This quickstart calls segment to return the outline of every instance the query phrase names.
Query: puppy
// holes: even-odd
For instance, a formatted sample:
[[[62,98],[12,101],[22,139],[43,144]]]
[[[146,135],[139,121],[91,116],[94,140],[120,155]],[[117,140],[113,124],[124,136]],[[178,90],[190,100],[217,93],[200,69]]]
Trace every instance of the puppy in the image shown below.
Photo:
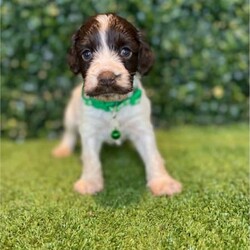
[[[103,190],[104,184],[99,156],[101,147],[104,142],[113,143],[119,145],[126,139],[131,140],[135,146],[144,162],[146,170],[147,185],[153,194],[157,196],[164,195],[172,195],[181,191],[181,184],[172,178],[167,172],[164,166],[164,162],[157,148],[150,116],[151,111],[150,102],[141,83],[141,76],[149,72],[154,60],[154,56],[148,44],[144,41],[140,32],[130,23],[124,19],[114,14],[101,14],[90,18],[77,30],[72,39],[72,46],[68,55],[68,62],[71,70],[76,74],[81,74],[85,83],[74,90],[65,112],[64,123],[65,130],[61,142],[53,151],[54,157],[64,157],[70,155],[76,142],[77,132],[81,134],[83,170],[81,177],[74,185],[74,190],[81,194],[94,194]]]

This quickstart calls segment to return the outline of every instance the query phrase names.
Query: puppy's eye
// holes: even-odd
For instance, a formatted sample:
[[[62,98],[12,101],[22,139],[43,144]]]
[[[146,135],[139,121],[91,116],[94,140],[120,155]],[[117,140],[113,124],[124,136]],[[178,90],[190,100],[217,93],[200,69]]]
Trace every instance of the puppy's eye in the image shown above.
[[[127,47],[125,47],[121,49],[120,54],[121,56],[127,59],[131,57],[132,55],[132,51]]]
[[[88,61],[92,58],[93,54],[92,53],[89,49],[85,49],[82,54],[82,58],[86,61]]]

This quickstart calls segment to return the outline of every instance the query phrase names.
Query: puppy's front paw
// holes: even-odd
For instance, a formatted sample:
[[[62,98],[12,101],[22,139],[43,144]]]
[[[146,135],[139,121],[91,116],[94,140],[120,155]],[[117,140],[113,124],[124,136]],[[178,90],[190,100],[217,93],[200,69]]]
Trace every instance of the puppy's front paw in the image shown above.
[[[171,196],[177,193],[180,193],[182,189],[182,187],[181,183],[180,183],[169,176],[165,176],[167,177],[161,177],[153,179],[148,182],[148,186],[153,194],[153,195],[157,196],[161,196],[166,195]]]
[[[65,145],[59,145],[59,146],[55,148],[52,152],[52,155],[57,158],[69,157],[67,156],[71,155],[72,152],[70,148]]]
[[[83,195],[88,194],[94,194],[103,190],[103,185],[102,181],[92,181],[80,179],[74,184],[74,190],[79,193]]]

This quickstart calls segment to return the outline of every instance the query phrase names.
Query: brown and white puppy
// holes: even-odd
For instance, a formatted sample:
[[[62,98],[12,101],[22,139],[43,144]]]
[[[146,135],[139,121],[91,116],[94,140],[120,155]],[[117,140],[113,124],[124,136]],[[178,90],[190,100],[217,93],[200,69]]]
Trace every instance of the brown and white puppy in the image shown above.
[[[73,151],[76,140],[77,133],[80,133],[82,145],[83,172],[80,178],[74,185],[74,189],[81,194],[93,194],[102,190],[104,185],[99,155],[101,147],[104,142],[120,144],[126,139],[131,140],[134,144],[145,164],[147,180],[147,184],[154,195],[172,195],[181,191],[181,184],[172,178],[167,172],[164,166],[164,162],[158,151],[156,144],[152,125],[150,119],[150,102],[146,95],[141,83],[140,76],[146,74],[152,66],[154,59],[153,53],[147,43],[144,42],[141,33],[130,23],[124,19],[114,14],[101,14],[90,18],[73,36],[72,46],[69,52],[68,59],[69,65],[72,71],[76,74],[81,74],[84,80],[84,85],[76,88],[73,92],[72,96],[66,109],[64,121],[65,131],[62,139],[58,147],[54,149],[53,155],[57,157],[67,156]],[[119,101],[125,99],[133,94],[134,89],[138,88],[143,92],[139,103],[135,105],[126,105],[116,112],[114,120],[114,114],[85,104],[82,99],[82,87],[85,96],[98,99],[104,101]],[[110,135],[114,127],[114,121],[116,127],[121,131],[121,137],[118,139],[112,139]]]

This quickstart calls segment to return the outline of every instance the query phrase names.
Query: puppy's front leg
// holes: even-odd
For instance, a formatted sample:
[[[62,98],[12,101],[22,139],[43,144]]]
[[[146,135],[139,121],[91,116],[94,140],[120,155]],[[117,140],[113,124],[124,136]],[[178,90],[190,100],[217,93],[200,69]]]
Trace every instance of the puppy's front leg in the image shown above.
[[[180,183],[171,177],[167,172],[164,165],[164,162],[157,148],[154,134],[153,129],[151,124],[146,125],[144,123],[141,127],[137,127],[136,132],[135,130],[131,138],[143,160],[146,168],[147,184],[153,194],[157,196],[166,195],[170,196],[176,193],[181,192],[182,187]]]
[[[90,137],[90,136],[83,138],[85,136],[81,136],[82,138],[82,151],[83,171],[81,177],[74,185],[74,189],[79,193],[84,195],[85,194],[94,194],[101,191],[103,188],[103,180],[100,160],[99,159],[99,155],[101,147],[101,141],[96,138],[94,137],[96,136]]]

